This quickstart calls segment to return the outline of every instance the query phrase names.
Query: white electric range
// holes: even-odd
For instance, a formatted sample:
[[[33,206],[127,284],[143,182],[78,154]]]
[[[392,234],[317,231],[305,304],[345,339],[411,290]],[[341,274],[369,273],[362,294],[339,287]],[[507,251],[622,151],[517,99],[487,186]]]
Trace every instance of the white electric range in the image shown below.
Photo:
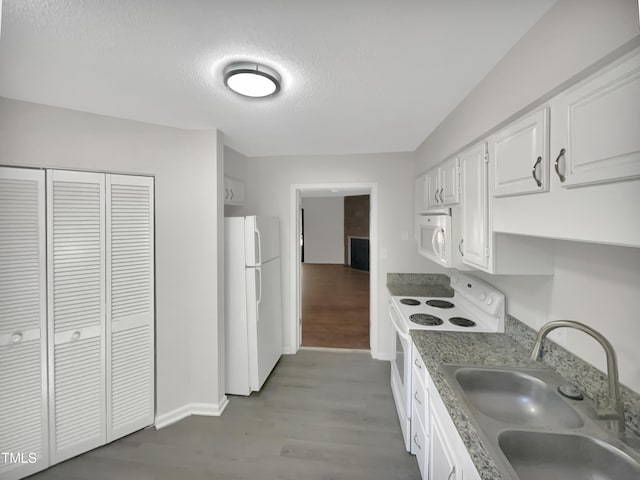
[[[412,341],[409,334],[410,330],[422,330],[487,333],[504,332],[505,302],[504,295],[492,286],[474,277],[459,273],[451,277],[450,283],[455,295],[450,298],[395,296],[391,297],[389,308],[390,319],[394,328],[395,358],[391,365],[391,386],[403,433],[406,449],[410,452],[411,412],[411,390]]]

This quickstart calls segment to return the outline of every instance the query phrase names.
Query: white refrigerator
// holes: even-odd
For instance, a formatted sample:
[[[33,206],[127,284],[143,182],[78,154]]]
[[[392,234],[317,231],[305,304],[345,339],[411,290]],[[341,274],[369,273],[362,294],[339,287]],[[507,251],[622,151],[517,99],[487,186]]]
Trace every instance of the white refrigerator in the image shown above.
[[[226,394],[247,395],[260,389],[282,354],[282,314],[279,228],[278,219],[274,217],[248,216],[248,217],[225,217],[225,306]]]

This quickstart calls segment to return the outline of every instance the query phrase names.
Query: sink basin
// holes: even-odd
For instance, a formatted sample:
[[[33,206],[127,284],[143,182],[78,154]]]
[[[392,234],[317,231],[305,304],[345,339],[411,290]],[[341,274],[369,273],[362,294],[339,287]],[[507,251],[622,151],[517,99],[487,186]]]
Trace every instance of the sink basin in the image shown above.
[[[549,426],[571,428],[579,428],[584,424],[581,418],[575,411],[556,391],[555,387],[527,373],[520,371],[465,367],[457,370],[454,376],[468,402],[473,408],[494,419],[512,425]]]
[[[498,440],[499,446],[520,480],[561,480],[636,480],[640,478],[640,463],[618,448],[593,438],[579,435],[539,432],[507,430],[500,434]]]

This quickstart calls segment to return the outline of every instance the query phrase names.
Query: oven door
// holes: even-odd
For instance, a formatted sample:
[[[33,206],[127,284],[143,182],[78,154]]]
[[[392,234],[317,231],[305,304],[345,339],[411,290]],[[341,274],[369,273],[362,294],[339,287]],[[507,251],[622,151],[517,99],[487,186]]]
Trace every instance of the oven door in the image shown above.
[[[409,334],[402,327],[402,322],[393,305],[389,302],[389,315],[394,331],[394,348],[395,356],[391,363],[391,386],[394,400],[396,407],[403,436],[406,450],[410,452],[410,426],[411,398],[410,394],[411,388],[411,340]]]
[[[451,246],[452,241],[451,224],[451,217],[447,215],[425,215],[420,217],[419,221],[418,238],[418,252],[427,258],[439,264],[449,268],[453,267],[452,251]]]

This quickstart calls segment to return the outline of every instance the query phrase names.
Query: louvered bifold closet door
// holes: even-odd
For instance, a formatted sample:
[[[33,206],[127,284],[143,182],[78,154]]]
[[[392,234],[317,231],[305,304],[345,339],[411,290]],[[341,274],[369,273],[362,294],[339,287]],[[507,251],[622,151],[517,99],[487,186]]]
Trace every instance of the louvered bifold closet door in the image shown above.
[[[49,339],[50,432],[51,462],[56,463],[106,443],[105,304],[105,174],[48,170],[47,175],[47,204]]]
[[[108,393],[107,428],[108,442],[150,425],[154,423],[154,199],[153,178],[145,177],[107,174],[107,370]]]
[[[21,478],[49,466],[47,407],[46,334],[45,180],[44,171],[0,167],[0,453],[0,478],[4,480]]]

